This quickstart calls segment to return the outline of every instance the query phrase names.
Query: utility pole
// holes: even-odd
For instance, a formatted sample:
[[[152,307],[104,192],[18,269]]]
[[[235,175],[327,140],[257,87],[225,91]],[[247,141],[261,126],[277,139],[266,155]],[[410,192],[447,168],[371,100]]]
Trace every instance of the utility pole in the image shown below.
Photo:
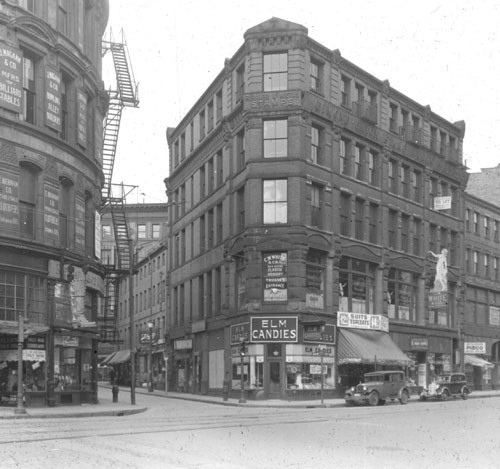
[[[24,406],[23,397],[24,399],[23,380],[23,356],[24,334],[24,319],[23,315],[19,312],[18,319],[18,339],[17,358],[18,362],[17,389],[17,405],[14,414],[26,414],[27,412]]]
[[[130,263],[129,270],[129,330],[130,352],[130,365],[131,405],[136,405],[135,398],[135,352],[134,348],[135,344],[134,329],[134,286],[133,281],[134,261],[135,261],[133,249],[132,239],[129,240]]]

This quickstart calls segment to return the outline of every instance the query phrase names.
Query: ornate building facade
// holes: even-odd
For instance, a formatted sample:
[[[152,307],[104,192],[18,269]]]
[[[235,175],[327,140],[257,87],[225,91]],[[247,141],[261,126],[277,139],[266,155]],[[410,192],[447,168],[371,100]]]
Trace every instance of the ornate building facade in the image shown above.
[[[108,19],[108,2],[104,0],[57,1],[53,0],[2,1],[0,8],[0,348],[1,399],[6,405],[16,400],[18,360],[16,353],[19,322],[24,333],[23,352],[23,381],[27,405],[52,405],[95,401],[97,397],[96,364],[97,334],[96,321],[103,290],[103,270],[99,264],[100,250],[100,193],[102,182],[102,124],[107,108],[107,98],[101,76],[101,41]]]

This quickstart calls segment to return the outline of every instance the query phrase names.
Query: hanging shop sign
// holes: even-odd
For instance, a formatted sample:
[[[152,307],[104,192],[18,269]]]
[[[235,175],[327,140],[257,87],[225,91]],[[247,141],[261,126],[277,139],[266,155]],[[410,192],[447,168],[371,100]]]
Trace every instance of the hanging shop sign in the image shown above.
[[[23,108],[23,55],[21,50],[9,46],[0,42],[0,106],[15,112],[21,115]]]
[[[436,291],[430,291],[429,294],[429,306],[434,309],[447,307],[448,301],[448,295],[446,291],[442,292]]]
[[[264,256],[263,261],[263,265],[264,271],[263,275],[264,279],[264,301],[269,302],[280,302],[287,301],[287,253],[272,253]]]
[[[158,331],[154,330],[152,331],[146,330],[148,331],[144,331],[140,332],[139,342],[142,344],[155,344],[158,342],[158,338],[159,336]]]
[[[50,127],[58,132],[60,132],[62,128],[62,92],[61,87],[62,77],[61,73],[50,67],[47,67],[45,71],[45,122],[48,127]]]
[[[18,197],[19,191],[18,176],[10,173],[5,172],[0,170],[0,226],[4,226],[8,230],[12,230],[12,226],[19,226],[19,209],[18,211],[19,201]]]
[[[326,324],[323,326],[319,324],[313,324],[309,325],[303,325],[303,342],[316,343],[322,343],[335,344],[335,325],[331,324]]]
[[[484,342],[465,342],[464,345],[464,353],[467,354],[479,354],[483,355],[486,354],[486,343]]]
[[[230,335],[231,345],[239,344],[243,341],[250,341],[250,325],[247,321],[247,323],[243,323],[230,326]]]
[[[424,337],[414,337],[410,338],[410,344],[411,350],[424,351],[430,350],[429,349],[429,342],[428,338]]]
[[[250,342],[267,343],[274,343],[281,342],[283,343],[298,342],[298,317],[250,317]]]
[[[489,324],[492,325],[496,326],[500,326],[500,308],[494,306],[490,306],[489,309]]]
[[[373,315],[361,313],[343,312],[337,312],[337,327],[362,329],[379,330],[387,332],[389,331],[389,321],[387,317],[380,315]]]
[[[48,184],[44,184],[44,234],[45,238],[48,243],[56,245],[60,242],[59,209],[59,189]],[[67,229],[67,226],[62,228]]]
[[[451,209],[451,203],[452,199],[451,196],[444,196],[442,197],[435,197],[434,200],[434,210],[447,210]]]
[[[175,340],[174,343],[174,350],[185,350],[192,349],[192,339],[184,339],[182,340]]]

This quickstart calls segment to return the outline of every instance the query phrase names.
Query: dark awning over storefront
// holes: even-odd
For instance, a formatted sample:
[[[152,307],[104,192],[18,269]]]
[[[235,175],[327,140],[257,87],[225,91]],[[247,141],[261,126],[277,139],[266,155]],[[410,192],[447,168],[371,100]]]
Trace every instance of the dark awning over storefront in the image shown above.
[[[465,354],[464,356],[464,360],[465,364],[470,364],[470,365],[479,367],[484,368],[494,368],[494,365],[486,360],[483,359],[479,357],[472,355]]]
[[[112,353],[101,362],[101,365],[106,365],[111,366],[121,364],[126,362],[130,360],[130,350],[128,349],[124,349],[126,350],[122,350]]]
[[[404,353],[399,348],[390,337],[388,333],[380,331],[356,329],[349,329],[341,328],[339,331],[338,356],[338,364],[376,364],[406,366],[413,364],[413,361]]]
[[[24,323],[24,336],[36,335],[46,333],[49,329],[49,327],[44,325],[36,324]],[[0,321],[0,333],[12,335],[17,335],[19,330],[19,326],[17,322],[11,321]]]

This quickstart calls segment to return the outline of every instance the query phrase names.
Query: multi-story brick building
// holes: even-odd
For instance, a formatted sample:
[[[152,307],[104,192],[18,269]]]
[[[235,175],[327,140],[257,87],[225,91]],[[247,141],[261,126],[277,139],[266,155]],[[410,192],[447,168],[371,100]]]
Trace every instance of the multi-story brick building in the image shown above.
[[[466,371],[469,381],[476,388],[486,389],[500,386],[499,368],[500,364],[500,251],[500,199],[497,193],[497,186],[493,183],[495,175],[498,175],[498,168],[493,168],[470,174],[465,201],[465,217],[464,276],[461,300],[463,304],[463,315],[461,331],[463,335]]]
[[[169,335],[173,349],[171,387],[191,392],[221,392],[224,382],[238,392],[243,382],[250,398],[310,397],[321,392],[336,393],[357,380],[364,370],[376,367],[403,367],[422,386],[436,373],[461,368],[458,290],[463,281],[462,266],[464,192],[468,175],[461,159],[465,124],[449,122],[343,57],[338,50],[331,50],[310,38],[304,26],[273,18],[246,31],[243,44],[176,127],[168,129],[171,173],[166,182],[169,198],[169,307],[172,318]],[[248,349],[241,357],[241,341]]]
[[[102,37],[108,18],[108,2],[104,0],[90,2],[20,1],[2,1],[0,20],[0,200],[0,392],[2,403],[15,402],[18,367],[18,323],[24,320],[23,375],[27,405],[88,402],[97,400],[96,373],[97,315],[103,293],[103,270],[99,264],[95,236],[102,178],[102,124],[107,108],[107,95],[103,87],[101,68]]]

